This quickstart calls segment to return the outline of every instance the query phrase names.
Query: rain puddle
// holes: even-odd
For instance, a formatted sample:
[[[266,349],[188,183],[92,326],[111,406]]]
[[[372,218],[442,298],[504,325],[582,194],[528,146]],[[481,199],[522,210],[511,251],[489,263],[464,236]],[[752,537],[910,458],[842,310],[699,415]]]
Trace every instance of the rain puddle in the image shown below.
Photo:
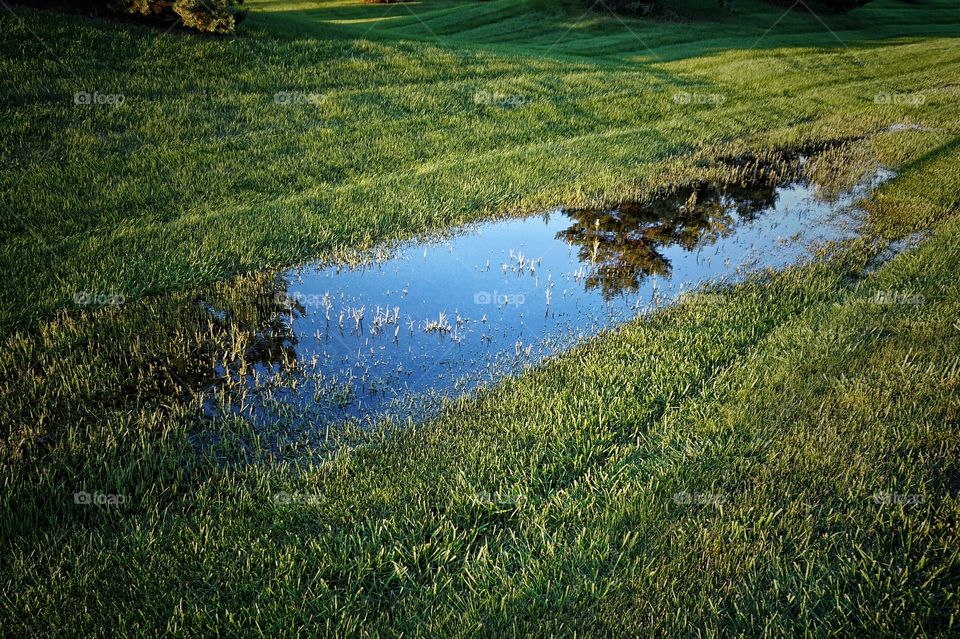
[[[275,299],[277,311],[261,341],[266,345],[245,379],[243,403],[231,402],[224,390],[212,394],[205,405],[207,413],[241,412],[255,419],[276,419],[293,406],[311,421],[374,418],[386,414],[426,416],[444,399],[456,396],[543,360],[600,331],[617,326],[708,282],[734,282],[759,269],[782,268],[808,257],[811,245],[854,237],[863,217],[853,204],[893,173],[879,168],[852,189],[828,200],[820,197],[816,185],[802,181],[776,186],[748,188],[702,185],[642,203],[630,203],[607,210],[558,210],[537,216],[471,225],[445,239],[396,245],[386,259],[359,266],[305,266],[282,274]]]

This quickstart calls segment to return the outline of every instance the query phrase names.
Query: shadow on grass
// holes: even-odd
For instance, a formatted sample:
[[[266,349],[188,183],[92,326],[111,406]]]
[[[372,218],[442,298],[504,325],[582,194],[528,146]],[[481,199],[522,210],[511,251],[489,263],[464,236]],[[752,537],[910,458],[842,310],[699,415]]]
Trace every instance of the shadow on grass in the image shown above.
[[[738,3],[736,13],[720,10],[698,13],[695,19],[656,19],[622,18],[604,12],[590,11],[576,2],[549,3],[539,0],[462,3],[446,0],[377,4],[349,1],[324,3],[265,0],[252,3],[251,22],[281,37],[362,38],[420,40],[444,46],[477,48],[498,53],[606,63],[663,62],[735,49],[768,49],[786,47],[810,47],[828,49],[880,46],[884,39],[927,36],[946,37],[960,35],[960,9],[945,0],[928,0],[909,4],[900,0],[879,0],[847,15],[817,15],[751,0]]]

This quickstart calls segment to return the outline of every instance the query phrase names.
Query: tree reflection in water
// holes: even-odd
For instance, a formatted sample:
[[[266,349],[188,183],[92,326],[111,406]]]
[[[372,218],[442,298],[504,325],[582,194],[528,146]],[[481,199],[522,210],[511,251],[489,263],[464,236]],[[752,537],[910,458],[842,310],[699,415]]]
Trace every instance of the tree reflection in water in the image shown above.
[[[170,354],[160,359],[160,384],[170,392],[181,392],[236,382],[255,367],[279,372],[296,365],[298,338],[292,326],[293,318],[307,312],[297,300],[290,300],[286,293],[289,283],[286,278],[267,273],[257,273],[214,285],[199,294],[200,304],[193,307],[199,314],[199,328],[195,338],[180,341],[189,347],[189,353],[177,355]]]
[[[777,198],[777,185],[722,186],[702,182],[647,201],[625,203],[611,209],[575,209],[564,212],[576,221],[567,229],[558,233],[557,237],[579,248],[578,258],[590,267],[584,281],[587,290],[599,288],[606,299],[626,291],[636,291],[644,279],[650,275],[669,277],[672,265],[662,252],[667,247],[678,245],[689,251],[708,245],[731,233],[736,222],[754,220],[760,213],[773,208]]]

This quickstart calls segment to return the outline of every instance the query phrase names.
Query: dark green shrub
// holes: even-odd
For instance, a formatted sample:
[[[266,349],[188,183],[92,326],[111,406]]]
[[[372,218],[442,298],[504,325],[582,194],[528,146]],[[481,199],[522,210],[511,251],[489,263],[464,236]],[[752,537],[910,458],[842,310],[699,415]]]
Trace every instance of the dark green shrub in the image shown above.
[[[212,33],[232,33],[241,14],[234,14],[229,8],[241,4],[243,0],[109,0],[109,10],[130,15],[163,20],[180,20],[184,26],[203,32]]]
[[[815,13],[821,12],[840,13],[845,13],[862,6],[872,0],[803,0],[802,3],[796,5],[795,10],[804,10],[804,8]],[[773,4],[788,5],[793,3],[785,0],[776,0]]]
[[[652,15],[679,15],[683,16],[698,15],[708,12],[712,4],[699,0],[604,0],[603,4],[598,4],[597,8],[605,8],[614,14],[639,16]],[[866,4],[872,0],[804,0],[793,8],[798,11],[806,9],[815,13],[844,13]],[[717,7],[727,11],[733,11],[733,0],[717,0]],[[794,0],[766,0],[772,4],[787,6],[794,5]],[[590,0],[583,0],[587,5],[591,4]]]

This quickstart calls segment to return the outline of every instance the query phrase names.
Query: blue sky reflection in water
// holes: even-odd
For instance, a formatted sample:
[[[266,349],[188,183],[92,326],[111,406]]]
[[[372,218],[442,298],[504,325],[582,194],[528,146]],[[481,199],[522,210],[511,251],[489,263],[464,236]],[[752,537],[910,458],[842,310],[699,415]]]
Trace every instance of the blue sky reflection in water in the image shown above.
[[[445,239],[401,244],[390,251],[388,259],[359,266],[304,266],[281,275],[274,295],[278,314],[265,327],[273,356],[259,358],[252,380],[254,401],[244,409],[265,420],[291,402],[323,422],[350,417],[375,417],[386,412],[424,416],[440,398],[460,394],[570,347],[578,340],[627,321],[706,282],[736,281],[752,270],[785,267],[809,255],[810,245],[854,236],[861,216],[852,205],[892,173],[879,169],[853,189],[829,200],[818,198],[816,187],[803,181],[777,187],[692,187],[648,202],[626,204],[607,210],[560,210],[531,217],[490,222],[467,227]],[[297,384],[277,383],[290,373],[277,355],[297,359]]]

